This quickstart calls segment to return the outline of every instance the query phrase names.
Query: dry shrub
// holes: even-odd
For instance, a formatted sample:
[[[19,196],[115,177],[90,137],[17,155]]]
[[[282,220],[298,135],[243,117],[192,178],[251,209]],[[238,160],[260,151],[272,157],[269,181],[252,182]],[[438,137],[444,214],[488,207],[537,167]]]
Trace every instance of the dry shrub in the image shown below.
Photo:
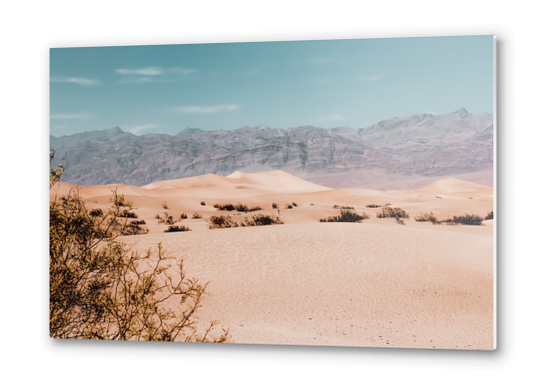
[[[377,213],[377,218],[395,218],[408,219],[410,216],[405,211],[400,208],[394,208],[387,206],[389,205],[385,205],[381,208],[381,212]]]
[[[255,226],[273,225],[284,224],[284,222],[278,217],[273,214],[269,215],[258,214],[253,216],[249,219],[245,217],[245,221],[240,224],[242,227]]]
[[[320,219],[320,222],[360,222],[363,220],[369,219],[369,216],[363,211],[361,215],[351,210],[345,209],[341,209],[339,216],[332,216],[325,218]]]
[[[297,203],[293,202],[292,201],[292,205],[295,207],[298,207]]]
[[[293,209],[293,206],[291,204],[287,204],[283,207],[286,209]]]
[[[160,224],[172,225],[175,224],[175,221],[173,217],[166,212],[165,212],[163,217],[160,218],[158,222]]]
[[[274,209],[278,209],[279,208],[278,204],[273,202],[272,204],[272,208]]]
[[[122,212],[120,217],[127,218],[131,218],[135,219],[139,217],[137,215],[136,213],[132,211],[127,210]]]
[[[188,227],[183,225],[179,226],[175,225],[172,225],[167,228],[169,229],[164,230],[165,233],[174,232],[181,232],[190,231],[192,230]]]
[[[214,207],[215,208],[221,211],[233,211],[235,210],[239,212],[249,212],[261,210],[263,209],[259,206],[247,207],[249,206],[239,203],[236,205],[229,203],[227,204],[215,204]]]
[[[494,216],[494,212],[492,211],[490,212],[488,212],[484,219],[485,220],[493,220]]]
[[[188,215],[187,217],[187,214],[183,213],[182,212],[180,216],[181,220],[186,219],[187,219]]]
[[[334,205],[333,208],[336,209],[342,209],[351,210],[355,210],[355,207],[349,206],[344,206]]]
[[[212,216],[207,220],[209,229],[213,229],[230,228],[239,227],[239,224],[234,221],[230,215],[226,216],[220,215],[222,216]]]
[[[206,205],[205,201],[201,201],[200,204],[201,206],[205,206]]]
[[[374,204],[370,204],[365,206],[368,208],[380,208],[381,206],[382,205]]]
[[[198,219],[202,218],[202,215],[198,213],[194,213],[192,216],[192,219]]]
[[[439,223],[439,221],[434,215],[431,211],[428,215],[428,213],[422,213],[418,216],[415,216],[414,219],[415,221],[420,222],[430,222],[434,224]]]
[[[104,214],[103,210],[98,208],[99,209],[92,209],[89,213],[90,216],[93,217],[102,217]]]
[[[454,216],[452,220],[455,224],[470,225],[482,225],[483,217],[472,213],[470,214],[465,214],[462,216]]]
[[[168,210],[169,208],[166,201],[165,200],[162,204],[162,206],[164,210]]]

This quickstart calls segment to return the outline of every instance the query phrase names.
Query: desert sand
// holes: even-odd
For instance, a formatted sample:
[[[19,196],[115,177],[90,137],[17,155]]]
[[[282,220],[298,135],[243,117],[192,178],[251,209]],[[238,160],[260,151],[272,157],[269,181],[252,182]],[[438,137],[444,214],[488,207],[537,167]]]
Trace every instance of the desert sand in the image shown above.
[[[203,324],[215,320],[229,329],[235,343],[287,344],[419,348],[474,349],[494,349],[494,293],[493,220],[484,221],[482,226],[452,225],[433,225],[427,222],[416,222],[412,217],[431,211],[440,219],[471,212],[483,216],[493,210],[493,187],[452,178],[436,181],[414,190],[382,191],[356,188],[332,189],[317,185],[280,171],[254,174],[236,173],[226,177],[210,175],[156,182],[143,187],[116,185],[78,187],[89,208],[108,208],[112,189],[116,189],[135,205],[139,218],[147,222],[148,234],[123,237],[122,241],[142,252],[161,243],[170,255],[184,260],[188,273],[203,282],[209,281],[208,293],[198,317]],[[205,219],[213,215],[229,215],[240,221],[255,214],[280,214],[272,206],[272,202],[279,203],[281,220],[286,224],[261,227],[208,229]],[[366,212],[371,218],[360,223],[320,223],[319,219],[338,214],[335,204],[355,207],[357,213]],[[158,223],[154,216],[163,213],[163,202],[168,206],[167,212],[177,220],[182,212],[189,217],[177,224],[191,227],[191,232],[165,233],[166,225]],[[411,217],[399,226],[394,219],[377,219],[376,214],[381,208],[365,208],[369,204],[387,204],[404,209]],[[238,202],[251,206],[261,206],[263,210],[249,213],[219,212],[212,205]],[[51,192],[51,200],[77,187],[60,182]],[[191,219],[193,212],[201,214],[203,219]],[[293,209],[285,209],[284,204],[297,203]]]

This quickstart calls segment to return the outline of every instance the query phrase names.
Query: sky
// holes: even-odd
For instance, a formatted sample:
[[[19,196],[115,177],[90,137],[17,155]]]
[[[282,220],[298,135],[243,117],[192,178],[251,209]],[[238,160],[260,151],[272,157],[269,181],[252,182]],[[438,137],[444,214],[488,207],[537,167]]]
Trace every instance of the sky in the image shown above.
[[[450,113],[464,106],[470,113],[493,112],[493,36],[461,36],[457,37],[439,37],[235,43],[68,48],[51,48],[50,53],[50,133],[55,136],[119,127],[134,134],[163,133],[174,135],[188,127],[206,130],[231,129],[262,124],[276,128],[312,125],[327,128],[343,126],[362,128],[385,119],[424,113],[439,114]]]

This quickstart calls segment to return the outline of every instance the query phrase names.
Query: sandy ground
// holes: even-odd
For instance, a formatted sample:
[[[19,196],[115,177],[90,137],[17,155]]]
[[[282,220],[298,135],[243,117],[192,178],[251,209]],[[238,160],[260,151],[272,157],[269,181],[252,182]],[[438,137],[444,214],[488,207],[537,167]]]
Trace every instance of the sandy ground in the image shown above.
[[[255,174],[236,173],[226,177],[210,175],[154,183],[145,187],[119,186],[80,187],[80,192],[90,207],[107,208],[113,187],[133,202],[139,217],[147,222],[150,234],[124,237],[123,241],[142,251],[161,243],[171,256],[184,260],[189,275],[208,282],[208,295],[199,316],[203,325],[215,319],[230,330],[235,343],[248,343],[466,349],[493,349],[493,220],[485,221],[483,226],[447,226],[414,221],[413,217],[423,212],[433,212],[439,219],[472,212],[484,216],[493,209],[493,188],[456,179],[440,180],[411,191],[380,191],[360,189],[331,189],[310,183],[280,171]],[[238,203],[261,206],[264,210],[232,216],[238,221],[257,213],[279,213],[270,207],[274,201],[280,205],[280,216],[286,225],[208,230],[205,219],[218,213],[213,203]],[[353,206],[358,213],[365,212],[371,217],[362,223],[320,223],[318,219],[338,214],[335,204]],[[393,219],[376,219],[378,209],[369,209],[366,204],[387,204],[402,208],[412,216],[403,227]],[[191,227],[192,232],[162,233],[167,226],[157,223],[153,216],[164,213],[163,202],[168,204],[168,213],[177,219],[184,212],[189,218],[177,224]],[[51,191],[51,199],[75,187],[61,183]],[[284,205],[294,201],[299,207],[284,210]],[[190,219],[194,211],[203,214],[203,219]]]

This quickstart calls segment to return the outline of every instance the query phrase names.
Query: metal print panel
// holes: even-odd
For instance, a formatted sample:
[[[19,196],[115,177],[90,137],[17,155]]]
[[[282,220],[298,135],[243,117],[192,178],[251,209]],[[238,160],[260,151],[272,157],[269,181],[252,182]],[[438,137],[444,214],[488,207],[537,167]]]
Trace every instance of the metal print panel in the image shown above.
[[[73,48],[53,48],[50,55],[50,337],[59,338],[236,343],[491,350],[494,346],[494,36],[441,37]]]

